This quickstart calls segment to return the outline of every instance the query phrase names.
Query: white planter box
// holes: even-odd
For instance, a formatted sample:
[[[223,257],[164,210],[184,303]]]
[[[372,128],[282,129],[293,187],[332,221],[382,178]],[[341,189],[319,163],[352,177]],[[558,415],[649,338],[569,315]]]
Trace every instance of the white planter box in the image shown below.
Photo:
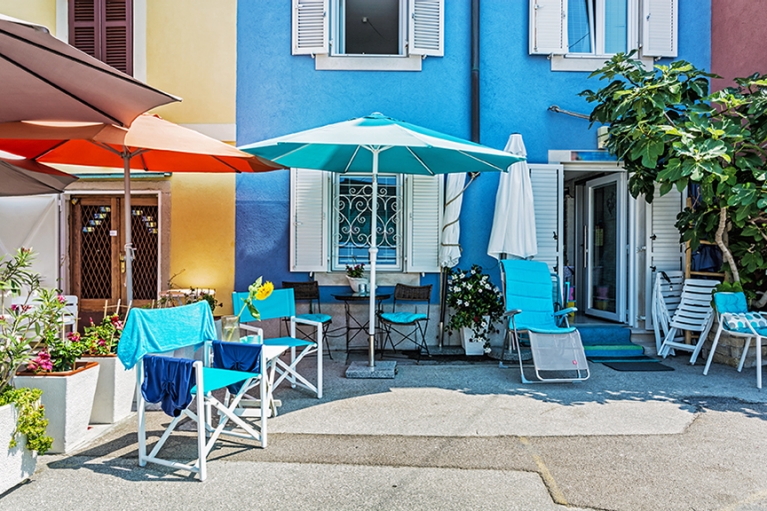
[[[471,342],[468,340],[472,338],[473,333],[472,329],[464,326],[461,330],[461,342],[467,356],[473,356],[484,355],[484,342]]]
[[[7,446],[16,427],[17,411],[15,405],[9,404],[0,408],[0,495],[30,477],[34,473],[37,462],[37,453],[26,449],[26,435],[17,437],[17,446],[11,449]]]
[[[49,422],[47,430],[47,434],[53,438],[52,448],[48,452],[52,454],[58,454],[71,452],[81,444],[87,437],[88,428],[99,372],[99,364],[69,373],[65,376],[46,375],[42,376],[21,375],[14,376],[13,383],[16,388],[28,387],[41,389],[43,393],[41,401],[45,409],[45,414]]]
[[[115,423],[131,414],[135,391],[136,377],[135,367],[127,371],[117,357],[82,357],[82,361],[99,363],[99,372],[94,401],[90,417],[90,424],[110,424]]]

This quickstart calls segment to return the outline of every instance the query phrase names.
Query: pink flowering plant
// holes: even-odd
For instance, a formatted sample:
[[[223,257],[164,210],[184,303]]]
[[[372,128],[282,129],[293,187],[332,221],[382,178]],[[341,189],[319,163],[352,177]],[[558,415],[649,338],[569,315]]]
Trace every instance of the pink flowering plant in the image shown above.
[[[348,277],[355,278],[362,278],[364,274],[364,264],[357,264],[353,265],[346,265],[346,273]]]
[[[41,289],[36,300],[36,307],[38,311],[38,321],[36,328],[41,345],[36,357],[28,364],[27,369],[36,372],[62,372],[74,370],[77,359],[85,352],[85,344],[81,342],[79,335],[62,336],[62,319],[64,314],[65,298],[55,290]]]
[[[449,331],[465,328],[471,329],[472,335],[470,342],[482,342],[486,353],[490,350],[489,335],[498,331],[494,324],[499,322],[504,312],[501,293],[498,287],[493,285],[488,275],[483,273],[481,267],[474,264],[470,270],[452,269],[448,276],[448,285],[447,304],[453,311],[447,326]]]
[[[77,333],[71,333],[70,338],[84,344],[84,355],[104,356],[116,353],[117,347],[123,327],[123,322],[118,314],[104,317],[100,324],[95,324],[91,318],[90,326],[85,327],[83,336]]]

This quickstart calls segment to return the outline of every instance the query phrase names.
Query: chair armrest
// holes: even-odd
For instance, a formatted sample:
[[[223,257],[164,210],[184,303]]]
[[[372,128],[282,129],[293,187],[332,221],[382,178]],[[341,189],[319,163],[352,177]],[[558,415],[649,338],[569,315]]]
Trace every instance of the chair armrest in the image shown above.
[[[297,323],[299,323],[319,327],[323,326],[321,322],[305,319],[304,318],[292,317],[291,320]]]
[[[522,312],[522,310],[520,309],[513,309],[515,310],[511,310],[504,312],[503,317],[512,317]]]
[[[570,313],[577,312],[577,307],[571,307],[567,308],[554,312],[553,316],[561,316],[566,315]]]
[[[251,332],[255,332],[262,340],[264,337],[263,329],[262,329],[258,327],[247,324],[240,323],[239,326],[240,329]]]

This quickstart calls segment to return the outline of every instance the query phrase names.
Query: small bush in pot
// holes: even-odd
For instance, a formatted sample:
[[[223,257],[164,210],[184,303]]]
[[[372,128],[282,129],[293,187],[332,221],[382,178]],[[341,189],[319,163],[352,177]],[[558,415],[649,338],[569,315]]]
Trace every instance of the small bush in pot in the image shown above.
[[[492,284],[488,275],[482,273],[482,268],[474,264],[470,270],[452,269],[448,277],[448,285],[447,304],[452,310],[452,314],[446,328],[451,332],[463,328],[471,328],[472,335],[470,342],[482,342],[486,353],[490,350],[489,334],[499,332],[494,325],[500,320],[504,312],[501,291]]]

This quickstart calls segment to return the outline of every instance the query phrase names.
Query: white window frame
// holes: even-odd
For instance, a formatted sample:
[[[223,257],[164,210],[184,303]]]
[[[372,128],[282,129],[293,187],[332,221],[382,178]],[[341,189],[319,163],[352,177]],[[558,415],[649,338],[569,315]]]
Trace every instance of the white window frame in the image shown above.
[[[530,0],[529,5],[529,54],[534,55],[545,55],[549,57],[552,71],[593,71],[601,67],[612,55],[604,52],[605,34],[604,29],[595,28],[594,53],[568,53],[567,17],[569,0]],[[628,0],[627,39],[627,50],[640,49],[638,57],[648,69],[652,69],[655,58],[677,56],[678,24],[678,0]],[[604,27],[605,12],[604,0],[599,0],[594,15],[594,27]]]
[[[303,169],[291,169],[290,238],[290,272],[311,272],[322,285],[345,285],[345,267],[333,266],[332,255],[337,220],[334,203],[335,199],[333,190],[337,190],[338,176],[332,173]],[[418,284],[418,273],[439,273],[439,240],[444,204],[444,176],[400,176],[400,204],[402,208],[400,218],[400,260],[397,268],[378,265],[385,286],[387,281]],[[302,232],[307,233],[308,238],[302,237]]]
[[[342,37],[340,17],[342,0],[292,0],[293,5],[292,26],[292,55],[310,55],[315,58],[315,70],[403,71],[421,71],[422,61],[426,56],[444,56],[444,0],[400,0],[400,55],[356,55],[342,54],[336,50]]]

